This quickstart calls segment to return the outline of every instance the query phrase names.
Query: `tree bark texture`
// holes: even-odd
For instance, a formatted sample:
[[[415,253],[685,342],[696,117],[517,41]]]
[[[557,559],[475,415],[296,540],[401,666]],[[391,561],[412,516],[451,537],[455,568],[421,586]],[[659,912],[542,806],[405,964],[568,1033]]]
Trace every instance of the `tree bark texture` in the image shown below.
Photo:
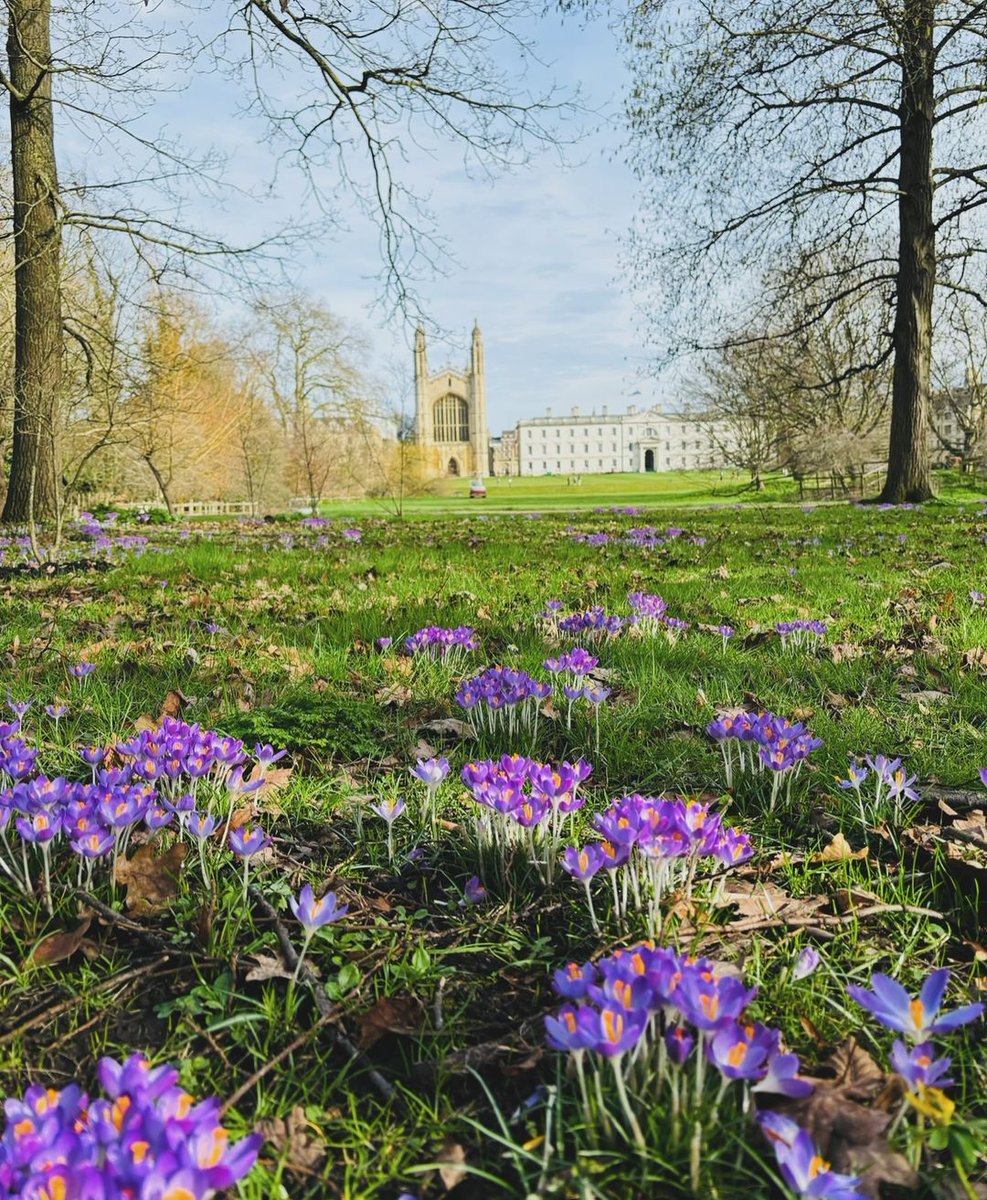
[[[55,517],[58,501],[57,405],[62,376],[63,344],[61,297],[61,244],[52,106],[50,0],[7,0],[11,146],[14,205],[15,275],[15,347],[14,424],[11,468],[2,520],[12,522]]]
[[[899,228],[899,266],[894,331],[894,362],[888,474],[880,500],[893,503],[923,501],[933,496],[927,445],[926,426],[931,387],[932,315],[936,260],[932,167],[934,103],[934,0],[905,0],[902,18],[901,58],[902,72],[898,208]]]

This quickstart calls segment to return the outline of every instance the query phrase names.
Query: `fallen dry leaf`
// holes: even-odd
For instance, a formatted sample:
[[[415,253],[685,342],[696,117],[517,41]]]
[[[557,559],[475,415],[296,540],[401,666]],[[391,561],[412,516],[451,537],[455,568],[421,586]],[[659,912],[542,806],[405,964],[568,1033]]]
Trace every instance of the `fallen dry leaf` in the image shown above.
[[[258,1131],[283,1155],[286,1168],[307,1171],[317,1168],[326,1157],[327,1146],[315,1124],[309,1120],[303,1107],[298,1105],[289,1113],[287,1119],[276,1117],[260,1121],[257,1126]]]
[[[827,896],[816,896],[796,898],[770,882],[751,882],[737,879],[732,881],[722,897],[723,903],[735,906],[740,916],[746,918],[801,918],[810,916],[828,903]]]
[[[127,886],[127,908],[137,915],[158,913],[168,906],[178,896],[178,878],[189,847],[183,843],[177,843],[163,855],[156,856],[151,845],[141,846],[131,858],[118,860],[116,867],[116,882]]]
[[[42,940],[34,949],[29,960],[33,965],[50,965],[69,959],[80,949],[93,919],[89,916],[83,919],[74,930],[52,934]]]
[[[158,725],[165,717],[177,718],[190,701],[180,690],[172,689],[167,694],[159,712]]]
[[[263,785],[250,795],[259,800],[266,802],[267,807],[273,796],[286,787],[293,777],[294,767],[275,767],[264,771],[260,764],[256,764],[249,776],[249,781],[252,782],[259,778],[264,780]]]
[[[862,647],[855,643],[836,643],[823,647],[823,653],[827,654],[834,663],[838,663],[855,659],[862,657],[864,652]]]
[[[867,846],[862,847],[859,851],[854,851],[842,833],[837,833],[826,847],[822,851],[810,857],[810,861],[818,863],[844,861],[867,858],[869,851]]]
[[[464,1165],[466,1161],[466,1153],[464,1147],[459,1143],[451,1139],[446,1139],[436,1156],[436,1161],[441,1164],[439,1171],[440,1177],[446,1189],[450,1191],[454,1188],[466,1177],[467,1173]]]
[[[270,979],[283,978],[290,980],[293,976],[293,972],[287,968],[281,958],[262,954],[256,954],[252,956],[255,964],[245,974],[245,982],[262,982]],[[320,971],[317,965],[311,960],[307,960],[306,966],[310,973],[319,978]]]
[[[879,1197],[881,1183],[886,1182],[912,1190],[918,1187],[918,1179],[905,1158],[890,1147],[884,1135],[892,1117],[886,1108],[900,1098],[898,1088],[888,1086],[888,1080],[871,1056],[852,1038],[838,1048],[823,1066],[829,1077],[813,1077],[816,1088],[813,1094],[784,1109],[811,1133],[821,1152],[838,1172],[863,1174],[865,1194]]]
[[[359,1044],[362,1049],[367,1049],[388,1033],[407,1035],[417,1034],[421,1030],[422,1006],[415,996],[381,996],[371,1008],[355,1018],[359,1027]]]
[[[399,683],[392,683],[380,688],[375,694],[375,700],[384,707],[392,706],[403,707],[413,698],[413,692],[409,686]]]
[[[474,737],[472,728],[466,723],[456,718],[443,718],[428,722],[420,727],[418,733],[427,732],[440,736],[452,736],[464,738],[470,738]]]

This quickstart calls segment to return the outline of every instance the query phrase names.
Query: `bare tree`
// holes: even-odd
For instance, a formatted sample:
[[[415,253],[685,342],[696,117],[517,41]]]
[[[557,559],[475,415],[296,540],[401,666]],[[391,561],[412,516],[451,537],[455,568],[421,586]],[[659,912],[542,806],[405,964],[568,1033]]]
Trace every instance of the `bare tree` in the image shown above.
[[[936,443],[945,454],[958,461],[962,470],[968,472],[984,460],[987,449],[987,331],[982,310],[966,296],[951,294],[937,319],[933,363],[934,389],[930,411],[930,427]]]
[[[366,388],[362,367],[369,352],[366,342],[335,315],[301,293],[276,305],[264,304],[259,311],[261,325],[256,339],[255,368],[264,381],[268,401],[278,417],[286,449],[291,489],[307,497],[309,508],[316,511],[330,483],[353,475],[348,459],[362,434],[355,424],[354,411],[359,412]]]
[[[771,393],[769,371],[758,346],[736,346],[722,349],[707,359],[698,375],[687,387],[687,413],[703,426],[708,441],[716,448],[718,461],[749,473],[751,487],[758,491],[764,490],[764,474],[778,467],[783,451],[783,436],[778,420],[778,408]]]
[[[698,338],[679,328],[686,344],[715,343],[715,299],[728,310],[757,268],[792,245],[804,250],[803,269],[834,303],[864,297],[889,297],[894,307],[882,353],[894,355],[888,472],[882,498],[892,502],[926,499],[932,492],[926,437],[931,379],[932,312],[937,279],[985,299],[978,282],[983,247],[973,220],[987,198],[987,135],[980,115],[987,93],[987,5],[975,0],[868,0],[850,5],[830,0],[708,0],[685,14],[666,0],[632,10],[635,86],[629,109],[634,138],[634,165],[642,179],[661,182],[651,190],[661,221],[644,220],[637,233],[636,260],[644,283],[659,278],[671,303],[694,322],[697,287],[704,288],[705,335]],[[854,264],[852,276],[830,271],[832,262]]]
[[[440,138],[460,143],[472,163],[492,172],[523,162],[530,141],[550,138],[544,122],[555,101],[532,97],[517,74],[495,68],[490,50],[529,10],[526,0],[410,0],[389,9],[373,0],[340,6],[335,0],[248,0],[216,9],[189,2],[176,19],[172,3],[121,10],[104,0],[52,9],[50,0],[7,0],[7,68],[0,77],[9,97],[16,283],[13,455],[3,520],[18,521],[55,514],[60,476],[57,402],[64,356],[61,261],[64,230],[84,228],[124,239],[158,278],[195,272],[195,262],[224,263],[238,247],[183,222],[178,198],[156,211],[137,204],[152,182],[159,191],[195,176],[204,188],[220,188],[223,174],[208,154],[198,160],[146,127],[157,90],[182,87],[196,70],[222,71],[246,91],[247,107],[267,120],[279,157],[289,157],[306,173],[330,224],[335,221],[338,195],[354,196],[380,224],[385,279],[393,298],[405,305],[415,267],[439,248],[425,214],[396,169],[409,145]],[[106,161],[106,176],[67,183],[58,178],[55,112],[87,131],[99,153],[89,156],[94,172]]]

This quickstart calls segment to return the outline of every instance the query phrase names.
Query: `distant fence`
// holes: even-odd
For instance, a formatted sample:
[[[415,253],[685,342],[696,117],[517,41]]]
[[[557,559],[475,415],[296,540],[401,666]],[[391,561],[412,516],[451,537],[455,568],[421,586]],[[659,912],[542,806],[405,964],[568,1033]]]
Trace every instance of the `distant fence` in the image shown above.
[[[248,501],[194,500],[173,503],[172,510],[175,515],[188,516],[229,516],[233,515],[250,516],[256,515],[256,506]],[[94,493],[87,497],[84,503],[73,504],[74,515],[98,505],[105,505],[123,511],[138,511],[165,507],[160,499],[138,500],[123,500],[108,494]]]
[[[825,474],[819,473],[794,477],[799,489],[799,498],[809,500],[863,498],[875,494],[883,484],[887,469],[887,463],[866,463],[852,473],[840,474],[834,472]]]

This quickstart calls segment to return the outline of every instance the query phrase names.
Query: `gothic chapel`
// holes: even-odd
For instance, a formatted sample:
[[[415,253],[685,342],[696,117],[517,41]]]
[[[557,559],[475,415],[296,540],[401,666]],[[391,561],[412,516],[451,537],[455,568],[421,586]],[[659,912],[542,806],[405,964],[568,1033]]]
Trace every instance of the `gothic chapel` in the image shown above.
[[[416,330],[414,355],[416,410],[415,436],[418,443],[429,451],[436,471],[451,476],[485,477],[489,472],[489,438],[487,422],[484,351],[481,331],[477,323],[473,328],[470,361],[464,371],[446,367],[436,374],[429,374],[425,333],[421,326]]]

